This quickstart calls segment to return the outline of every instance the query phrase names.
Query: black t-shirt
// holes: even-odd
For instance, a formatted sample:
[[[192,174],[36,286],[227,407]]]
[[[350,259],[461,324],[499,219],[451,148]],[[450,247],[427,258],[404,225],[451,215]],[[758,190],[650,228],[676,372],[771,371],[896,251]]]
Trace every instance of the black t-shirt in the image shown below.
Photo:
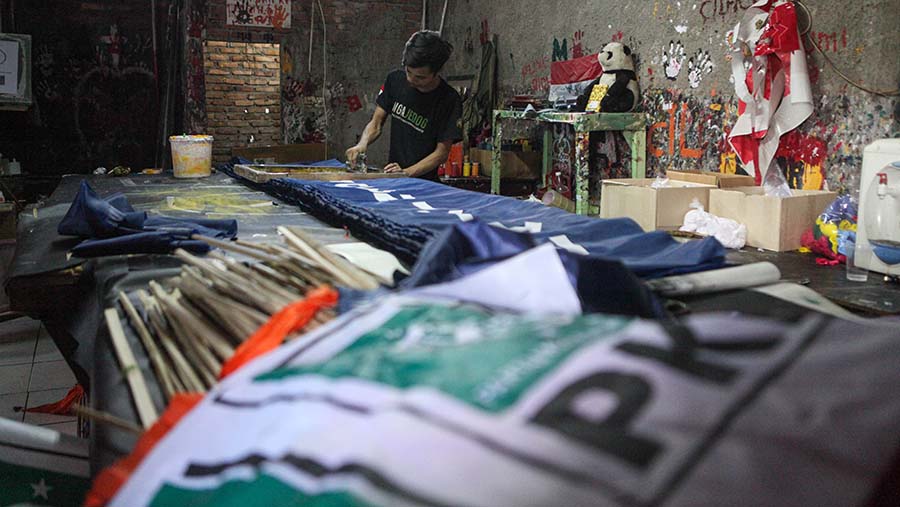
[[[457,124],[461,114],[461,100],[459,94],[442,79],[437,88],[427,93],[422,93],[408,84],[404,70],[395,70],[388,75],[376,102],[392,117],[390,145],[389,163],[398,163],[403,169],[415,164],[433,152],[438,142],[445,141],[458,142],[462,136]],[[436,169],[420,177],[433,180],[438,179]]]

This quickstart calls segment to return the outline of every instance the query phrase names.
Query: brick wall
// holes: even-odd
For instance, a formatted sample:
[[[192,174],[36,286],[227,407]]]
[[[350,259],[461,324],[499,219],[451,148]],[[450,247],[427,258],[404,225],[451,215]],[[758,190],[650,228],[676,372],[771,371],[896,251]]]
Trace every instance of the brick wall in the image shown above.
[[[213,158],[216,163],[230,158],[231,148],[249,145],[272,145],[281,143],[279,44],[248,43],[208,40],[205,45],[204,53],[206,80],[206,99],[208,119],[208,131],[214,138]]]

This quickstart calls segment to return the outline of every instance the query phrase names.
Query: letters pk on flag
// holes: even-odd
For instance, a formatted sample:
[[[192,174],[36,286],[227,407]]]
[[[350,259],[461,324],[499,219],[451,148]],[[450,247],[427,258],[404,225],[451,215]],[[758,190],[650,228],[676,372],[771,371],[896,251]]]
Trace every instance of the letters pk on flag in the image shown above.
[[[603,70],[595,53],[594,54],[570,60],[551,63],[551,81],[549,95],[549,101],[554,102],[577,99],[588,85],[602,74]]]
[[[779,507],[864,504],[895,456],[900,425],[900,392],[882,386],[898,385],[900,348],[895,329],[810,317],[791,324],[727,314],[695,315],[679,326],[604,315],[522,315],[454,301],[436,301],[419,294],[406,297],[391,296],[356,310],[252,362],[218,385],[161,440],[111,502],[112,507],[294,505],[311,507],[514,506],[518,507],[659,505],[663,507],[761,505]]]

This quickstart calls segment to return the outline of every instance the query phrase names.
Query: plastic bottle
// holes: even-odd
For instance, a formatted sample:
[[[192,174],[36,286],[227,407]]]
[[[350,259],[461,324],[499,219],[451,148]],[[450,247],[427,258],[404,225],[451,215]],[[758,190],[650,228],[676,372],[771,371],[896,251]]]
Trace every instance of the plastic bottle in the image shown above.
[[[471,164],[468,157],[467,155],[464,160],[462,177],[470,177],[471,175]]]
[[[479,176],[480,172],[480,162],[474,162],[472,163],[471,172],[471,176],[474,178]]]

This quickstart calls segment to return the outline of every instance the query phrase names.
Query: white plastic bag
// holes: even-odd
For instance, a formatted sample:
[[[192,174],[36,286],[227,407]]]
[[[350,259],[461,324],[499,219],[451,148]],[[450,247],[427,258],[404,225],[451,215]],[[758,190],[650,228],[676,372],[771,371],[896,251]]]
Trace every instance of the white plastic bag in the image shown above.
[[[781,169],[777,162],[773,159],[768,170],[765,175],[762,184],[766,196],[786,198],[792,196],[793,194]]]
[[[662,172],[658,172],[655,181],[651,184],[651,188],[664,188],[669,187],[669,179],[666,173]]]
[[[684,232],[690,232],[705,236],[713,236],[727,248],[741,249],[745,244],[747,236],[747,226],[733,220],[716,216],[706,212],[698,200],[694,199],[690,205],[692,209],[686,213],[683,225],[680,230]]]

